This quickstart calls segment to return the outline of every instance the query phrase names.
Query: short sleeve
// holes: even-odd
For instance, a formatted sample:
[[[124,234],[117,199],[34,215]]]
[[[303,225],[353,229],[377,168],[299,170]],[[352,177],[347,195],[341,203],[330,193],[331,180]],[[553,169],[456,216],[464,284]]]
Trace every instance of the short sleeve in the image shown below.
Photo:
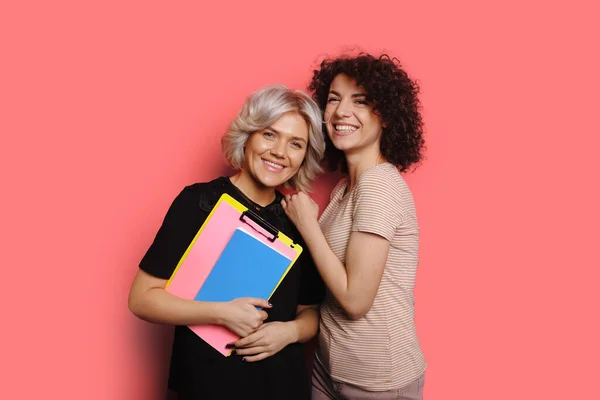
[[[299,244],[303,247],[303,251],[297,262],[301,268],[301,277],[299,289],[298,302],[301,305],[308,305],[319,304],[323,301],[325,293],[325,286],[316,268],[316,266],[304,242],[300,241]]]
[[[372,171],[367,171],[360,178],[355,189],[354,200],[352,231],[358,231],[376,234],[383,237],[389,241],[391,241],[395,235],[397,229],[401,223],[401,192],[395,188],[389,176],[386,172],[380,169],[375,169]]]
[[[193,239],[201,225],[200,216],[200,209],[198,203],[198,198],[194,194],[193,186],[188,186],[178,195],[172,203],[152,243],[139,265],[139,268],[153,276],[164,279],[169,279],[176,267],[180,259]]]

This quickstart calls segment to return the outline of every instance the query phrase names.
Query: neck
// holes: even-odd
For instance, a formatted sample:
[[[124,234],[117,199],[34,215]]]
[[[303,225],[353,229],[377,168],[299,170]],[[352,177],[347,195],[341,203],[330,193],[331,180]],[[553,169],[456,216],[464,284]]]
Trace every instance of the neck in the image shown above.
[[[259,184],[247,173],[243,169],[239,172],[230,178],[231,182],[247,197],[254,202],[264,207],[273,202],[276,197],[275,192],[275,188],[271,187],[267,187]]]
[[[348,168],[349,183],[348,190],[351,190],[356,184],[361,174],[370,168],[382,163],[386,162],[379,149],[379,145],[378,144],[365,149],[361,149],[355,152],[346,152],[345,156]]]

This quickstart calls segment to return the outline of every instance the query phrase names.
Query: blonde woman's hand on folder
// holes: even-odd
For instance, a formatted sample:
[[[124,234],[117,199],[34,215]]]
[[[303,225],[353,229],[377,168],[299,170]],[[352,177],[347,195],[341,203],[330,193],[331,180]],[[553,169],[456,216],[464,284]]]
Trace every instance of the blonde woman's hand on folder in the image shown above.
[[[319,207],[306,193],[302,191],[292,195],[288,194],[282,199],[281,204],[286,214],[302,234],[304,228],[316,223],[318,226],[318,221]]]
[[[268,316],[264,310],[259,310],[255,307],[268,308],[272,307],[266,300],[257,298],[239,298],[225,303],[225,311],[222,317],[222,324],[234,333],[242,337],[246,337],[254,332],[262,326],[263,322]]]
[[[244,356],[243,361],[250,362],[260,361],[277,353],[290,344],[296,342],[295,334],[292,327],[289,323],[276,321],[266,323],[260,326],[257,331],[246,337],[241,339],[234,343],[234,347],[237,355]]]

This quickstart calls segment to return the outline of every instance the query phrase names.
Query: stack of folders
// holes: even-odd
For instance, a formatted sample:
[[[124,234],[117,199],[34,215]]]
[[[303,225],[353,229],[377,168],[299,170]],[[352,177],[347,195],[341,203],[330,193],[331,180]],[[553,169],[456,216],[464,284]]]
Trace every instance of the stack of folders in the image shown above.
[[[259,217],[251,213],[247,208],[227,194],[223,194],[192,241],[166,285],[167,291],[182,298],[211,302],[226,302],[243,297],[253,297],[268,300],[275,291],[301,253],[302,248],[281,232],[278,231]],[[233,351],[224,347],[240,338],[223,326],[211,325],[198,325],[188,327],[223,355],[228,356]]]

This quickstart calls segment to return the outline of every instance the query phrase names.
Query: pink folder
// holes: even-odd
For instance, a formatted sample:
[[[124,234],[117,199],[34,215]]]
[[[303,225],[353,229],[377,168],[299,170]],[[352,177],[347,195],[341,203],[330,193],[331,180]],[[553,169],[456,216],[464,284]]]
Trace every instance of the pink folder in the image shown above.
[[[243,228],[254,237],[276,250],[290,260],[290,268],[300,255],[302,248],[281,232],[269,231],[246,215],[247,208],[227,194],[223,194],[192,241],[166,285],[165,290],[184,299],[194,299],[237,228]],[[225,348],[226,344],[234,342],[239,339],[237,335],[222,326],[212,325],[197,325],[188,327],[223,355],[228,356],[233,351]]]

